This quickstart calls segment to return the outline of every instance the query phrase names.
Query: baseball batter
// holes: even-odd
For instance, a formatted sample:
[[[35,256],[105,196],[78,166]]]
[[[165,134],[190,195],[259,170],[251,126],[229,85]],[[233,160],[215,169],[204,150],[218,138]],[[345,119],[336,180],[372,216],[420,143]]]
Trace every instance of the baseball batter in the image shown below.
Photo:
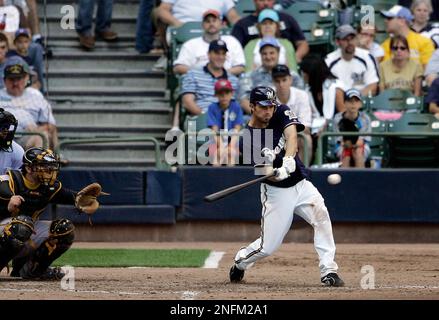
[[[294,214],[298,214],[314,228],[314,245],[318,254],[321,282],[327,286],[343,286],[344,282],[337,274],[338,266],[334,260],[335,252],[335,246],[330,218],[322,196],[309,180],[304,166],[297,155],[297,132],[303,131],[304,127],[288,107],[277,103],[274,90],[268,87],[256,87],[250,93],[250,105],[252,113],[248,126],[251,138],[251,143],[241,143],[240,147],[244,156],[251,155],[253,165],[257,164],[254,155],[264,154],[265,160],[272,161],[276,176],[261,184],[262,217],[261,222],[261,236],[255,241],[237,252],[234,265],[230,269],[230,282],[238,282],[243,279],[245,270],[249,268],[257,261],[272,254],[281,244],[292,223]],[[266,137],[273,136],[273,141],[264,141]],[[267,130],[272,130],[272,135],[268,134]]]

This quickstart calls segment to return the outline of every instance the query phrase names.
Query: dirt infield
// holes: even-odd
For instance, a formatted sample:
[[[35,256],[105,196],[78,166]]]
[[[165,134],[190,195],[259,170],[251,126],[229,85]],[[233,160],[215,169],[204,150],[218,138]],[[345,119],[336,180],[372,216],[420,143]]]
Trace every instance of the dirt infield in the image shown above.
[[[61,289],[60,282],[31,282],[7,277],[5,270],[0,273],[0,300],[11,299],[97,299],[101,300],[142,299],[154,300],[159,299],[173,300],[248,299],[430,299],[439,299],[439,246],[435,244],[338,244],[337,249],[336,260],[339,265],[339,271],[346,284],[344,288],[330,288],[320,287],[317,257],[312,244],[302,244],[286,243],[272,256],[260,261],[245,274],[245,282],[238,284],[229,284],[228,273],[235,253],[244,243],[205,242],[201,243],[187,242],[189,243],[76,243],[75,247],[84,248],[204,248],[225,253],[217,269],[197,268],[143,268],[139,269],[117,268],[106,269],[96,268],[75,268],[75,290],[67,291]],[[366,265],[372,266],[375,273],[375,289],[362,289],[360,284],[363,276],[360,269]]]

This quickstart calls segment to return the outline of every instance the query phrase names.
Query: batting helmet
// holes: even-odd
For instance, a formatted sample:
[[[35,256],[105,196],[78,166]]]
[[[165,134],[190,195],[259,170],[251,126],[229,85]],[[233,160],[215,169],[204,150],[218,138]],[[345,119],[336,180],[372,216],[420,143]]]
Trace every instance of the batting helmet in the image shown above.
[[[272,88],[263,86],[260,86],[253,88],[250,94],[250,103],[255,104],[253,105],[270,106],[277,106],[276,95],[275,91]]]
[[[6,111],[2,108],[0,108],[0,149],[7,152],[12,152],[12,142],[14,138],[18,123],[17,119],[15,117],[12,113]]]

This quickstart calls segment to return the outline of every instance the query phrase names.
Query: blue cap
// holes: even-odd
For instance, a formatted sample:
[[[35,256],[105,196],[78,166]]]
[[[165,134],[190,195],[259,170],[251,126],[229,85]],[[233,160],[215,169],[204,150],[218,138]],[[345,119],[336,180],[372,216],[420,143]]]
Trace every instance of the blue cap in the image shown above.
[[[15,33],[15,39],[20,36],[23,35],[28,37],[29,38],[31,37],[29,32],[28,30],[24,28],[22,28],[18,29]]]
[[[260,41],[259,48],[260,52],[265,46],[271,46],[276,48],[280,48],[280,45],[276,38],[272,37],[265,37]]]
[[[408,21],[410,22],[413,20],[413,16],[408,8],[398,5],[394,5],[392,8],[387,11],[383,10],[380,11],[383,16],[387,18],[403,18]]]
[[[359,99],[360,100],[362,100],[361,96],[361,92],[358,90],[354,88],[350,88],[352,89],[349,89],[345,92],[344,99],[347,100],[351,99],[355,97]]]
[[[280,20],[278,13],[274,10],[270,9],[265,9],[261,11],[258,16],[258,23],[260,23],[264,21],[265,19],[269,19],[275,22],[279,22]]]

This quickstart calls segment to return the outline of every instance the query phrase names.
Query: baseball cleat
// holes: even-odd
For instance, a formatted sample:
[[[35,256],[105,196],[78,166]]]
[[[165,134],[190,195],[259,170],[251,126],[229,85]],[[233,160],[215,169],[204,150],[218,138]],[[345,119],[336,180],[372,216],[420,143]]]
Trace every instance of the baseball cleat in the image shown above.
[[[65,275],[65,274],[60,267],[49,267],[41,274],[37,274],[27,273],[23,272],[23,268],[20,273],[20,274],[23,279],[30,280],[48,281],[52,281],[61,280]]]
[[[344,281],[335,273],[330,273],[320,279],[324,286],[326,286],[340,287],[344,286]]]
[[[230,275],[230,280],[232,283],[236,283],[241,281],[243,279],[245,271],[237,268],[236,265],[233,265],[230,270],[229,277]]]

